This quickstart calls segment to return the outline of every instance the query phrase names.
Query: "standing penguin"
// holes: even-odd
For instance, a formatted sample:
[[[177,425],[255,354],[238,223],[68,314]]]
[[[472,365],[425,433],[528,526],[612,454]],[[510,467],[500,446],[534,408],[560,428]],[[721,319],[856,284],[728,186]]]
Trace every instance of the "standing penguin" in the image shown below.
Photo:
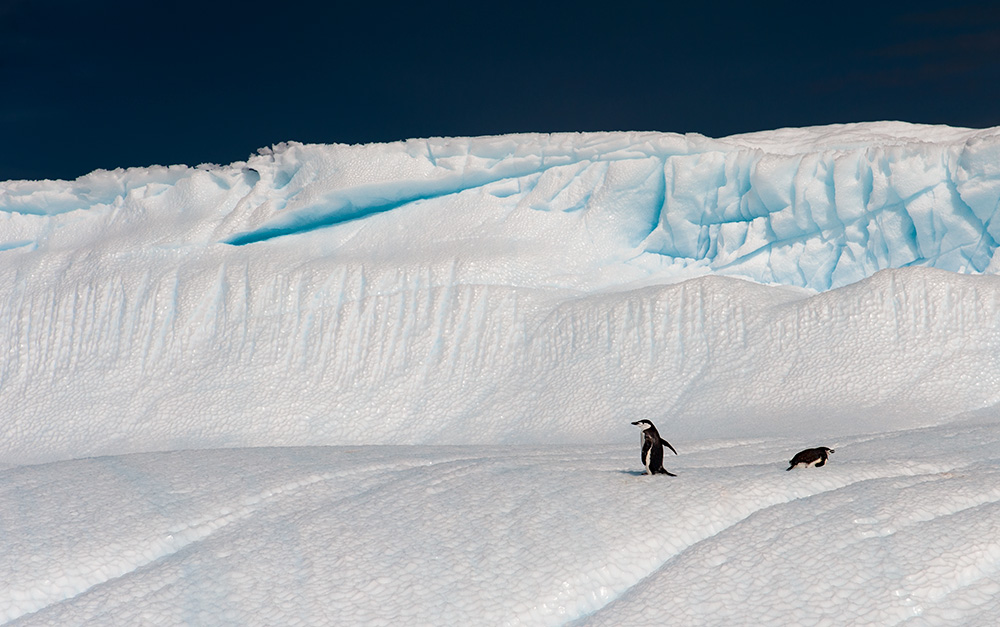
[[[642,429],[642,443],[641,458],[648,475],[665,474],[669,476],[678,476],[663,469],[663,446],[667,447],[677,455],[676,451],[667,441],[662,439],[654,425],[648,420],[643,419],[632,423]]]
[[[825,465],[829,455],[835,452],[834,449],[826,447],[818,447],[804,450],[796,454],[790,461],[790,465],[785,471],[789,471],[798,466],[811,467],[821,467]]]

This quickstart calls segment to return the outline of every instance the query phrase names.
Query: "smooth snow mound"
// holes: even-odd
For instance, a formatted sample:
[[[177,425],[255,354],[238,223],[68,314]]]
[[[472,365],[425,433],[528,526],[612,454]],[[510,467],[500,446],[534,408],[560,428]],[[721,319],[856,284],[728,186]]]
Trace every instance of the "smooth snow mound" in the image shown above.
[[[993,625],[1000,606],[1000,434],[993,420],[821,441],[772,438],[686,442],[675,438],[669,425],[659,425],[680,452],[665,461],[678,478],[642,476],[638,444],[576,447],[349,447],[192,451],[87,459],[0,471],[0,556],[9,573],[0,584],[0,617],[21,624],[375,625],[393,623],[455,625],[722,625],[919,624],[969,627]],[[800,447],[822,443],[837,448],[827,467],[785,472],[788,460]]]

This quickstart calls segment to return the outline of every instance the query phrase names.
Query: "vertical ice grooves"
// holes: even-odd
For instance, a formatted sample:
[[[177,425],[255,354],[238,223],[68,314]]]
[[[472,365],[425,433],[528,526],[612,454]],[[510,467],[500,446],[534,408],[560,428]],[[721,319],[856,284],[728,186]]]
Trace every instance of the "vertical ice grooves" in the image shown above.
[[[290,405],[344,442],[364,441],[371,424],[402,424],[400,437],[412,441],[424,420],[461,419],[520,408],[504,422],[516,430],[552,406],[577,419],[653,406],[661,412],[747,412],[774,401],[761,395],[776,389],[808,390],[812,401],[832,403],[876,389],[864,403],[889,403],[902,396],[907,385],[923,386],[924,399],[941,399],[947,385],[974,385],[969,397],[994,396],[990,386],[976,385],[964,363],[997,362],[995,329],[1000,327],[999,292],[982,277],[943,281],[926,270],[891,271],[835,294],[788,298],[788,304],[776,306],[772,289],[721,276],[584,298],[464,282],[457,262],[419,267],[380,268],[343,265],[332,272],[302,267],[281,275],[258,262],[199,264],[155,276],[148,271],[32,291],[9,282],[0,301],[4,354],[0,370],[0,400],[15,417],[2,427],[10,443],[50,428],[39,416],[60,416],[59,430],[88,439],[147,437],[153,442],[211,429],[224,433],[230,426],[211,421],[214,414],[237,413],[262,430],[252,441],[273,444],[298,441],[285,432]],[[926,377],[922,372],[855,363],[858,351],[873,352],[893,364],[904,357],[955,377]],[[94,433],[86,415],[68,416],[60,409],[69,406],[111,414],[103,433]],[[840,380],[810,379],[810,372],[839,373]],[[479,431],[472,418],[456,440]],[[608,388],[624,391],[624,399],[604,393]],[[864,378],[874,371],[877,385]]]
[[[791,156],[741,152],[674,155],[666,159],[663,210],[652,233],[646,234],[644,250],[670,257],[707,260],[713,269],[775,282],[825,290],[845,285],[881,269],[917,264],[964,272],[985,270],[997,246],[987,227],[998,206],[995,177],[988,175],[971,184],[969,171],[958,169],[956,147],[932,145],[911,153],[892,146]]]

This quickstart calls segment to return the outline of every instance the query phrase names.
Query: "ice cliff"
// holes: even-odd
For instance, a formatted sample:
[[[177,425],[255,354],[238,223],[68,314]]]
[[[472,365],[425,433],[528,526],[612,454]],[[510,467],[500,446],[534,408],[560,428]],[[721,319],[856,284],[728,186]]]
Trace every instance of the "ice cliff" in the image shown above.
[[[871,417],[920,416],[927,424],[1000,401],[1000,284],[993,259],[1000,233],[1000,131],[874,123],[766,132],[720,139],[661,133],[590,133],[417,140],[365,146],[279,145],[236,164],[98,171],[72,181],[0,182],[0,459],[22,461],[166,448],[279,444],[541,442],[557,433],[584,442],[618,438],[620,422],[637,414],[674,422],[674,433],[748,435],[763,427],[816,431],[832,413],[864,430]]]

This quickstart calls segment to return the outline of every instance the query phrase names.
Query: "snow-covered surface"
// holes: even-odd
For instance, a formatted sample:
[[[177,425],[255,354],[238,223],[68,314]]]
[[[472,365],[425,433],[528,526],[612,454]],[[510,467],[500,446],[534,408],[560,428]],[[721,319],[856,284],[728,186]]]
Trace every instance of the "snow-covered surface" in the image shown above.
[[[183,451],[85,459],[9,469],[0,476],[0,552],[8,575],[0,588],[0,616],[30,625],[108,624],[355,625],[558,625],[576,620],[589,625],[860,625],[865,624],[994,625],[1000,603],[1000,434],[993,415],[990,420],[823,440],[837,450],[824,468],[785,472],[788,460],[804,441],[770,438],[682,442],[666,464],[679,477],[643,476],[637,445],[558,447],[321,447]]]
[[[657,133],[594,133],[421,140],[370,146],[280,145],[233,165],[98,171],[74,181],[0,182],[0,565],[0,616],[17,624],[701,624],[993,624],[1000,598],[1000,452],[1000,262],[993,260],[1000,235],[1000,131],[875,123],[774,131],[720,139]],[[680,454],[664,461],[678,477],[643,477],[633,420],[649,417]],[[783,472],[793,453],[817,445],[837,449],[826,467]]]

